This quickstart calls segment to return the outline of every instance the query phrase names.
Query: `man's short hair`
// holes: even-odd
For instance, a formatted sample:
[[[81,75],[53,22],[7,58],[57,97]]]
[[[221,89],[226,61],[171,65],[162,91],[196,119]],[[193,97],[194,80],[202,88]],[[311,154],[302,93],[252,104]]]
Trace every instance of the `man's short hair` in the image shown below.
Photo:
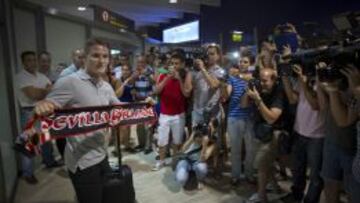
[[[92,46],[99,45],[107,47],[109,50],[110,52],[110,48],[109,44],[101,39],[97,38],[92,38],[88,40],[85,45],[85,50],[84,48],[85,55],[89,54],[90,50]]]
[[[47,51],[42,51],[38,53],[38,56],[39,58],[43,55],[49,56],[50,58],[51,54]]]
[[[36,53],[33,51],[25,51],[21,53],[21,59],[23,63],[25,59],[25,57],[26,57],[30,55],[36,56]]]
[[[183,64],[185,61],[185,57],[181,54],[176,53],[172,55],[171,58],[172,59],[177,59],[181,61]]]

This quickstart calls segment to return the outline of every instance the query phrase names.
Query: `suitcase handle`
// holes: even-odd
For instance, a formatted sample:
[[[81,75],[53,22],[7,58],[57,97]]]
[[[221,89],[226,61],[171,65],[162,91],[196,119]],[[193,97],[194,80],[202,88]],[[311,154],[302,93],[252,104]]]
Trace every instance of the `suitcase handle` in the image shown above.
[[[120,141],[119,133],[115,133],[117,134],[116,139],[116,145],[118,157],[119,170],[119,172],[122,165],[122,155],[120,145],[121,144]],[[121,173],[120,173],[121,175],[123,174]]]

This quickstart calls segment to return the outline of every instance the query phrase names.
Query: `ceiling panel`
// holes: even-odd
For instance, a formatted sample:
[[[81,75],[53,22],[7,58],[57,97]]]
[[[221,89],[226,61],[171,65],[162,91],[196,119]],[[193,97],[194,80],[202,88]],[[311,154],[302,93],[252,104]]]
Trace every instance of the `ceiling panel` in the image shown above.
[[[170,5],[169,0],[75,0],[27,0],[29,1],[46,7],[58,9],[61,12],[81,17],[89,20],[93,20],[92,9],[82,12],[77,10],[77,6],[82,6],[97,5],[105,8],[131,19],[135,21],[135,26],[139,28],[143,26],[155,26],[161,23],[168,23],[171,19],[182,18],[184,13],[190,13],[199,14],[201,5],[216,6],[220,6],[222,0],[178,0],[178,3]]]

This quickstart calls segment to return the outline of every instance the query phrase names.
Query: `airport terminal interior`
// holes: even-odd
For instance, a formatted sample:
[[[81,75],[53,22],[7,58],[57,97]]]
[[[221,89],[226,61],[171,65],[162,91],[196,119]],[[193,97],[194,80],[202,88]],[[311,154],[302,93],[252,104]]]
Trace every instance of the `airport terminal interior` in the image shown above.
[[[0,203],[360,203],[360,0],[294,0],[290,1],[240,0],[0,0]]]

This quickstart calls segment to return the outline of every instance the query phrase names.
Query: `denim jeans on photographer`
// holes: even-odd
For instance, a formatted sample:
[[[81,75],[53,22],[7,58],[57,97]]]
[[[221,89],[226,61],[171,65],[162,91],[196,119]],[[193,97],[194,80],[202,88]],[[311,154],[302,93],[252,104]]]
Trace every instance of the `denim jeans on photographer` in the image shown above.
[[[295,139],[293,151],[293,166],[292,170],[293,176],[293,185],[291,189],[294,196],[297,200],[301,200],[304,197],[304,202],[305,203],[315,203],[319,202],[320,197],[323,186],[323,181],[320,174],[322,166],[322,158],[323,150],[324,138],[311,138],[305,137],[295,132],[294,133]],[[310,181],[308,189],[306,193],[305,198],[304,195],[304,190],[306,186],[306,175],[307,167],[311,168],[310,169]]]
[[[195,172],[197,179],[201,181],[202,180],[206,177],[208,171],[207,169],[207,165],[206,163],[197,161],[197,162],[191,164],[190,162],[186,160],[183,160],[179,161],[176,167],[176,173],[175,171],[176,177],[176,181],[183,186],[185,185],[189,177],[189,173],[192,169]]]
[[[44,164],[49,165],[54,164],[55,160],[53,156],[53,151],[52,144],[51,142],[47,142],[41,146],[42,155]],[[33,175],[33,159],[28,157],[24,155],[21,155],[22,169],[23,176],[28,177],[29,177]],[[27,110],[22,109],[21,112],[21,125],[22,129],[24,129],[27,121],[30,119],[33,114],[32,110]]]
[[[245,143],[245,154],[246,152],[245,161],[245,175],[250,178],[251,178],[254,172],[253,165],[254,158],[255,154],[254,150],[255,146],[254,143],[253,124],[250,119],[242,119],[229,117],[228,119],[227,128],[230,140],[231,152],[232,174],[232,178],[239,178],[242,173],[242,162],[241,158],[242,146],[242,139]]]

